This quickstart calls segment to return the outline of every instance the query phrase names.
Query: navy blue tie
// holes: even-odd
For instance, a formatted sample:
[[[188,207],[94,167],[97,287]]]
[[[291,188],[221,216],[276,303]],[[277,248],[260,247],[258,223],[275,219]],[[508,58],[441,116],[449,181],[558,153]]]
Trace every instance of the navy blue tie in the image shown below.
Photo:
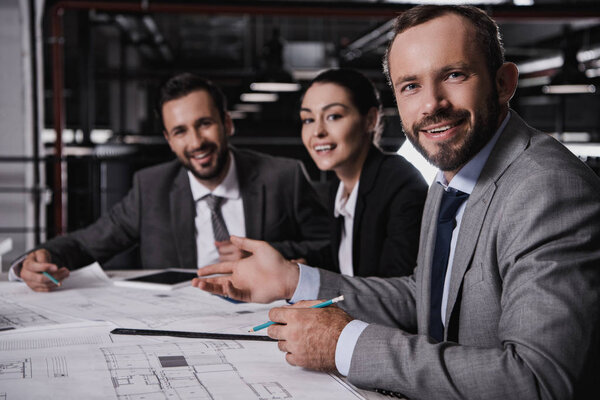
[[[430,321],[429,328],[430,332],[430,336],[439,342],[443,341],[444,329],[443,323],[441,319],[441,308],[446,271],[448,263],[452,233],[456,224],[455,216],[458,209],[463,202],[468,198],[469,194],[451,189],[443,193],[437,225],[437,232],[432,264],[431,277]]]

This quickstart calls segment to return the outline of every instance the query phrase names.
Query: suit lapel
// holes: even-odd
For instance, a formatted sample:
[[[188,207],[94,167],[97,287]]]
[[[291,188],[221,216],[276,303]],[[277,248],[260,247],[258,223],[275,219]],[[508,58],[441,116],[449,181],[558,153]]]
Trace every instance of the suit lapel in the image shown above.
[[[232,148],[235,157],[241,196],[242,196],[245,224],[246,237],[254,239],[260,239],[264,238],[264,216],[266,204],[265,203],[265,191],[264,184],[258,180],[258,165],[254,162],[244,153]]]
[[[425,204],[421,230],[418,262],[417,281],[417,307],[422,307],[417,311],[419,331],[428,334],[431,287],[430,281],[431,277],[431,269],[437,231],[437,220],[443,192],[443,187],[434,181],[431,186]]]
[[[353,221],[353,242],[352,246],[353,258],[353,263],[355,271],[355,275],[362,276],[360,269],[368,269],[365,264],[369,260],[361,260],[360,248],[363,219],[363,215],[365,211],[367,197],[374,187],[379,168],[384,158],[382,152],[374,146],[371,145],[360,175],[358,192]]]
[[[171,230],[173,233],[178,259],[180,265],[172,267],[187,268],[196,268],[197,264],[197,254],[195,236],[195,206],[191,191],[187,174],[185,168],[180,168],[172,187],[169,200],[171,220]]]
[[[461,223],[460,231],[455,250],[448,294],[445,325],[448,327],[452,311],[455,307],[464,276],[471,262],[488,209],[496,190],[496,183],[507,169],[528,145],[530,136],[527,131],[527,126],[513,110],[508,123],[493,149],[479,177],[472,193],[469,197]]]

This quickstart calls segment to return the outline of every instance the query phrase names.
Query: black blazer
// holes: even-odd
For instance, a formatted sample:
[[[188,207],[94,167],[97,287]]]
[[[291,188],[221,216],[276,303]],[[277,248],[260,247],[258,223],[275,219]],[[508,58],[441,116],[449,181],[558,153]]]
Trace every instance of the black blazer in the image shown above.
[[[54,261],[71,269],[80,267],[95,261],[102,263],[124,250],[139,244],[142,269],[156,269],[172,267],[187,268],[196,268],[195,207],[186,170],[177,159],[169,162],[141,170],[134,175],[133,186],[129,193],[106,214],[88,227],[51,240],[41,246],[50,252]],[[243,205],[247,237],[267,241],[288,258],[306,257],[310,260],[309,253],[328,247],[326,209],[308,180],[303,165],[297,160],[270,156],[246,150],[232,149],[235,157]]]
[[[419,171],[400,155],[384,153],[372,145],[361,171],[353,228],[353,264],[355,276],[377,276],[384,277],[410,275],[415,267],[418,249],[421,218],[428,187]],[[337,178],[331,183],[329,205],[331,231],[330,262],[324,261],[325,268],[340,273],[338,254],[344,217],[334,218],[335,197],[339,183]]]

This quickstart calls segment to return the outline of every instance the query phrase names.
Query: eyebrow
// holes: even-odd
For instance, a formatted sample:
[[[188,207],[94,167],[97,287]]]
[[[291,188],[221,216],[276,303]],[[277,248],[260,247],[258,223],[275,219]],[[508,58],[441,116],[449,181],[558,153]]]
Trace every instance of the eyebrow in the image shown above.
[[[321,108],[322,111],[326,111],[326,110],[335,106],[339,106],[345,108],[345,109],[349,109],[350,108],[346,105],[342,103],[339,103],[335,102],[326,105]],[[307,112],[311,112],[313,111],[309,108],[304,107],[300,109],[300,112],[304,111]]]

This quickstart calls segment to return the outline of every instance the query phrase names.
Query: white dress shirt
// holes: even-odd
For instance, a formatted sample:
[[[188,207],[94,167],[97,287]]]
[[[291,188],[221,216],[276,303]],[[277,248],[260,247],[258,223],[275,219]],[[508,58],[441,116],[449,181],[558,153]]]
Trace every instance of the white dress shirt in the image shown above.
[[[211,213],[204,197],[209,194],[225,198],[220,206],[223,218],[228,229],[229,234],[244,237],[246,236],[243,202],[240,192],[235,160],[233,154],[230,152],[231,161],[229,169],[224,179],[212,192],[199,182],[192,173],[188,171],[188,175],[193,198],[196,204],[195,229],[197,253],[197,268],[218,262],[219,256],[216,246],[212,228]]]
[[[338,188],[335,199],[334,212],[335,217],[343,216],[344,222],[342,229],[338,254],[338,263],[340,268],[340,272],[345,275],[353,276],[353,225],[359,184],[358,180],[349,196],[344,196],[346,191],[342,182],[340,182]]]
[[[471,194],[482,170],[494,146],[509,120],[510,116],[510,111],[492,138],[473,159],[468,162],[454,177],[450,183],[445,180],[441,171],[438,172],[437,180],[440,184]],[[353,320],[345,326],[340,335],[336,346],[335,359],[336,367],[341,375],[347,376],[349,371],[353,352],[360,335],[369,324],[359,320]],[[300,264],[300,278],[295,292],[290,302],[292,303],[302,300],[313,300],[317,298],[320,286],[320,277],[318,269]],[[468,200],[461,205],[457,212],[456,219],[456,226],[452,233],[451,246],[444,287],[441,310],[442,321],[445,321],[445,310],[447,303],[450,277],[451,275],[453,258],[462,218]]]

